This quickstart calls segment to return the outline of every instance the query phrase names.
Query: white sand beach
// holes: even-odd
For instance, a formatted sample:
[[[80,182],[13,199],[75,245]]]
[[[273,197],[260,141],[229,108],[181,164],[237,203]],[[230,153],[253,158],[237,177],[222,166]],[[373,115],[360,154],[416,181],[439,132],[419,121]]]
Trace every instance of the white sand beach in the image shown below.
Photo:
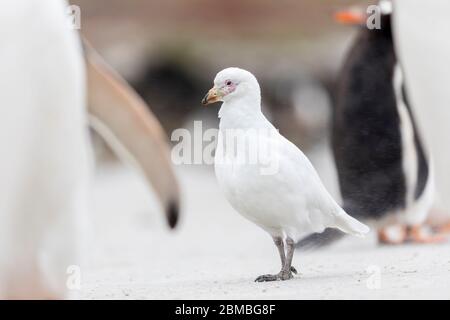
[[[93,238],[89,241],[90,265],[82,268],[82,288],[79,294],[82,299],[420,299],[450,299],[450,244],[432,245],[407,245],[399,247],[376,247],[373,234],[366,239],[348,238],[324,250],[309,252],[297,251],[294,257],[294,264],[301,274],[291,281],[268,283],[255,283],[254,279],[260,274],[279,272],[278,255],[270,237],[260,229],[237,214],[228,204],[219,189],[211,168],[197,167],[178,167],[183,191],[183,217],[178,229],[171,233],[165,225],[162,216],[157,214],[156,203],[149,195],[144,184],[136,174],[121,167],[100,169],[93,184],[92,201]]]

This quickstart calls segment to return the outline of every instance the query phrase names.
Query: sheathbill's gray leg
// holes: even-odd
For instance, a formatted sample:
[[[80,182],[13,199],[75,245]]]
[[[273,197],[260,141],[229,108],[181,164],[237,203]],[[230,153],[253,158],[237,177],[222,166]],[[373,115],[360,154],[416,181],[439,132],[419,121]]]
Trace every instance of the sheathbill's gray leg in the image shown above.
[[[286,260],[284,265],[280,273],[281,280],[287,280],[293,278],[293,274],[291,273],[297,273],[297,271],[296,270],[292,268],[292,264],[293,256],[295,249],[295,243],[292,238],[287,237],[286,242]]]
[[[271,275],[273,274],[268,274],[260,276],[254,281],[258,282],[262,282],[283,280],[287,280],[293,278],[292,273],[297,274],[297,272],[295,268],[291,266],[292,263],[293,253],[295,249],[294,246],[294,241],[290,238],[286,238],[287,254],[287,258],[286,256],[283,239],[280,237],[274,237],[273,240],[279,252],[282,267],[281,271],[277,274]]]

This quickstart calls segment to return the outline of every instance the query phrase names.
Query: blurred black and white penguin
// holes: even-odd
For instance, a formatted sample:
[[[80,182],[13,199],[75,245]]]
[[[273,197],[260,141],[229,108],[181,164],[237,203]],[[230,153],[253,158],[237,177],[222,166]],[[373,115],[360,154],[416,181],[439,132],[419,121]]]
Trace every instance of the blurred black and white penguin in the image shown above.
[[[341,22],[361,25],[359,33],[346,57],[336,85],[336,92],[332,123],[332,144],[344,209],[348,213],[358,219],[374,223],[378,231],[378,239],[380,243],[398,244],[407,241],[422,242],[434,242],[442,238],[422,233],[422,226],[433,203],[434,182],[430,156],[425,150],[408,98],[402,69],[397,58],[391,27],[392,2],[388,1],[380,1],[378,6],[379,14],[379,28],[370,29],[366,24],[368,16],[356,10],[339,13],[336,18]],[[299,246],[326,244],[341,236],[336,231],[329,229],[324,232],[301,240]],[[395,238],[389,230],[392,226],[401,231]]]

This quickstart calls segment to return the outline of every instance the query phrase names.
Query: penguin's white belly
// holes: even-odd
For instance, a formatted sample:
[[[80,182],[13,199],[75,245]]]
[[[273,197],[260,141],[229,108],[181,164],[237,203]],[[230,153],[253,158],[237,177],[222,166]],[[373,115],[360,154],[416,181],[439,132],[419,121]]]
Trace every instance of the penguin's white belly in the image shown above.
[[[78,238],[86,202],[85,193],[89,167],[89,153],[85,114],[85,84],[83,58],[77,35],[66,26],[66,1],[48,0],[44,3],[33,0],[9,0],[3,2],[0,14],[0,28],[2,35],[2,49],[0,53],[0,104],[2,110],[0,120],[0,146],[1,150],[0,165],[0,268],[0,297],[16,297],[47,298],[64,297],[66,292],[67,267],[78,264]]]
[[[444,208],[450,213],[450,185],[449,172],[450,154],[448,146],[450,145],[450,127],[448,123],[450,116],[450,91],[447,86],[450,81],[450,69],[448,65],[448,58],[450,54],[450,41],[442,41],[444,34],[448,34],[450,27],[450,21],[447,15],[450,9],[450,2],[443,0],[435,1],[401,0],[394,2],[394,35],[397,41],[398,55],[403,67],[408,71],[406,75],[407,79],[406,86],[410,95],[410,100],[416,111],[418,123],[429,151],[434,155],[436,187],[436,206]],[[419,45],[428,50],[417,50]],[[421,23],[416,23],[419,16]]]
[[[400,127],[402,150],[402,166],[404,174],[406,187],[405,202],[405,208],[398,213],[397,217],[401,223],[412,225],[418,225],[423,223],[426,219],[433,202],[434,190],[434,176],[430,158],[428,161],[430,167],[429,174],[427,178],[426,186],[422,194],[416,200],[415,193],[417,187],[419,170],[418,163],[418,150],[415,144],[414,135],[419,133],[414,131],[412,113],[409,113],[405,104],[402,98],[402,86],[404,82],[403,72],[398,64],[394,71],[393,85],[395,90],[397,103],[396,103],[400,121]]]

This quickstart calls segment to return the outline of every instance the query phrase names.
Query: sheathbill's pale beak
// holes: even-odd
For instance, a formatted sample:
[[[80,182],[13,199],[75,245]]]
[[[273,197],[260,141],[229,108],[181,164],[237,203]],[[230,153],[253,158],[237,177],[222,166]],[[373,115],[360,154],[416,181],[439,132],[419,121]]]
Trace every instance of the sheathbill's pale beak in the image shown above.
[[[215,87],[211,88],[213,89],[210,89],[203,99],[202,102],[202,104],[206,106],[206,105],[220,101],[223,96],[221,90]]]

